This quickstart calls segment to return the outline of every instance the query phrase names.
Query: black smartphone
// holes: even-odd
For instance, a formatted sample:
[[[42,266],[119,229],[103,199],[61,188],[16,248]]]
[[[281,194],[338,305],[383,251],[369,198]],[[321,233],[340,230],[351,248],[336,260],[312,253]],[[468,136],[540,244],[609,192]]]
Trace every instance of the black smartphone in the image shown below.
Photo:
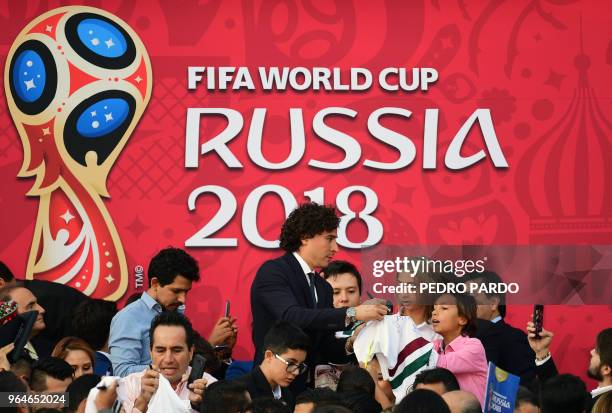
[[[202,378],[206,365],[206,358],[199,354],[195,354],[192,361],[192,368],[188,380],[188,384],[192,383],[196,380]]]
[[[387,310],[387,314],[393,314],[393,303],[391,301],[387,300],[386,302]]]
[[[535,335],[538,339],[540,336],[540,332],[542,331],[543,325],[544,310],[544,306],[540,304],[536,304],[534,305],[533,314],[533,321],[535,328]]]
[[[230,315],[230,300],[226,300],[225,304],[225,308],[224,317],[228,318]]]

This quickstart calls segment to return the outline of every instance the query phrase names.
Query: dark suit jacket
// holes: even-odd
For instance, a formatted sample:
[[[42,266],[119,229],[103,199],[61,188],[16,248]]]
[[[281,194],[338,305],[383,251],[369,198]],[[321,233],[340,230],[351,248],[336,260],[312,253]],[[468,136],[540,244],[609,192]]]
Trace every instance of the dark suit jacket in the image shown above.
[[[487,360],[495,364],[502,369],[521,377],[521,384],[528,387],[536,375],[535,354],[529,345],[526,333],[505,323],[503,319],[496,323],[493,323],[487,320],[477,319],[478,328],[476,336],[482,343],[485,349]]]
[[[552,357],[544,363],[539,366],[536,366],[536,370],[537,376],[540,382],[543,383],[549,379],[558,375],[558,371],[555,363]]]
[[[257,366],[250,372],[239,378],[235,379],[235,381],[243,384],[246,386],[252,400],[263,398],[272,398],[274,397],[272,388],[265,377],[259,366]],[[292,412],[294,410],[295,402],[295,397],[289,389],[285,388],[281,388],[281,399],[289,408]]]
[[[315,286],[318,298],[318,302],[315,309],[307,280],[298,261],[290,252],[278,258],[267,261],[259,268],[251,287],[250,297],[253,320],[252,336],[255,349],[254,365],[260,365],[263,358],[263,338],[276,321],[282,320],[290,322],[302,328],[311,339],[311,347],[306,360],[311,372],[317,364],[327,363],[331,352],[338,354],[338,347],[342,345],[334,336],[335,331],[345,329],[346,309],[333,309],[333,291],[330,285],[321,277],[315,277]],[[300,381],[296,380],[292,386],[293,390],[297,391],[304,387],[299,384],[303,379],[301,374]]]

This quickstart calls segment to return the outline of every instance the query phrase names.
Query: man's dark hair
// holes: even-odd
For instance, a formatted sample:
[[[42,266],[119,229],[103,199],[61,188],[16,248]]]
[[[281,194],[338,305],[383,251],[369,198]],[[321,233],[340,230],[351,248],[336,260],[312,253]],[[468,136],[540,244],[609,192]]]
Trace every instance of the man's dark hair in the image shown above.
[[[112,319],[117,312],[117,306],[115,302],[106,301],[101,299],[89,299],[82,302],[74,308],[72,315],[72,327],[73,335],[84,340],[96,351],[101,350],[105,345],[109,337],[110,327]]]
[[[601,366],[608,366],[612,368],[612,328],[608,328],[603,330],[597,335],[596,342],[596,350],[599,356]]]
[[[340,405],[345,406],[339,394],[328,388],[320,388],[310,389],[308,388],[296,397],[296,405],[299,404],[313,403],[315,409],[320,406],[331,405]]]
[[[73,377],[74,372],[71,366],[64,360],[56,357],[49,357],[39,361],[33,366],[31,378],[31,389],[36,392],[42,392],[46,390],[46,379],[48,375],[58,380],[64,380]]]
[[[471,281],[475,282],[479,284],[494,284],[501,285],[503,282],[501,278],[496,272],[486,270],[482,272],[473,272],[466,275],[465,278],[466,281]],[[499,299],[498,310],[502,318],[505,318],[506,314],[506,297],[505,293],[497,293],[497,289],[491,289],[487,288],[484,292],[487,298],[496,297]]]
[[[0,371],[0,392],[14,393],[21,392],[26,392],[28,391],[27,387],[13,372],[9,371]],[[18,407],[4,407],[1,411],[8,413],[15,412],[19,411]]]
[[[203,398],[200,409],[200,413],[240,413],[245,412],[250,402],[247,396],[247,389],[244,384],[234,381],[219,381],[209,385],[206,389],[206,396]]]
[[[322,271],[326,280],[331,277],[335,277],[340,274],[347,273],[352,274],[356,278],[359,292],[361,296],[362,288],[362,279],[361,275],[355,266],[351,263],[346,261],[339,260],[335,260],[330,262],[328,266],[324,269]]]
[[[0,278],[4,280],[6,282],[11,282],[15,279],[14,275],[8,267],[4,262],[0,261]]]
[[[260,398],[253,400],[251,404],[247,407],[247,411],[254,413],[293,413],[288,406],[281,401],[273,398]]]
[[[543,384],[541,391],[541,409],[542,413],[583,413],[587,408],[587,404],[591,395],[587,392],[585,383],[579,377],[569,374],[561,374],[550,379]]]
[[[445,368],[441,368],[437,367],[439,368],[426,369],[417,374],[412,387],[416,389],[417,384],[429,384],[442,383],[445,388],[445,392],[448,392],[456,390],[460,390],[459,384],[454,374],[449,370]]]
[[[330,205],[326,206],[311,202],[302,204],[291,212],[286,220],[282,225],[280,237],[280,248],[287,252],[294,252],[299,250],[302,240],[311,238],[326,231],[332,231],[338,228],[340,220],[337,215],[335,207]]]
[[[164,311],[158,315],[152,320],[150,330],[150,347],[153,348],[154,342],[154,333],[158,326],[174,326],[183,327],[186,335],[186,343],[189,350],[194,344],[194,331],[191,323],[187,317],[180,313],[173,311]]]
[[[541,406],[540,405],[539,401],[536,395],[527,388],[523,386],[519,386],[516,398],[515,404],[515,408],[519,408],[522,404],[531,404],[537,407]]]
[[[10,369],[17,377],[22,378],[27,382],[30,383],[31,379],[32,371],[32,367],[34,362],[27,353],[23,353],[15,362],[11,363]]]
[[[0,301],[8,301],[12,300],[12,299],[11,295],[13,291],[19,288],[26,288],[23,283],[18,281],[17,283],[8,285],[4,285],[0,290]]]
[[[200,278],[198,265],[195,259],[182,249],[169,247],[158,252],[151,260],[148,270],[148,275],[149,285],[151,285],[151,279],[156,278],[161,286],[164,286],[172,283],[178,274],[193,282],[199,281]]]
[[[365,393],[374,397],[375,393],[375,386],[376,386],[372,377],[368,371],[362,368],[356,366],[352,366],[343,370],[339,378],[336,391],[339,393],[358,392]]]
[[[64,407],[64,413],[72,413],[77,411],[80,403],[88,397],[90,390],[100,382],[101,378],[99,375],[93,374],[86,374],[77,378],[67,387],[66,391],[69,397],[69,402],[67,407]]]
[[[396,413],[451,413],[449,408],[443,398],[433,391],[426,389],[418,389],[411,392],[405,397],[401,401],[392,412]]]
[[[300,328],[295,325],[285,321],[279,321],[269,329],[264,338],[263,347],[264,351],[269,350],[279,355],[284,354],[288,349],[309,351],[310,339]]]

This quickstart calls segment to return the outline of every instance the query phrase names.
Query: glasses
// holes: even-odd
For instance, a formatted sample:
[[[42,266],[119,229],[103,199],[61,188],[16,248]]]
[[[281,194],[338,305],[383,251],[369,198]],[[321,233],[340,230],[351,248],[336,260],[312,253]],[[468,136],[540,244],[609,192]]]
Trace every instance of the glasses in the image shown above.
[[[293,373],[297,372],[298,375],[304,373],[308,367],[305,363],[300,364],[296,364],[291,362],[289,362],[284,359],[279,355],[275,353],[275,357],[287,365],[286,370],[289,373]]]

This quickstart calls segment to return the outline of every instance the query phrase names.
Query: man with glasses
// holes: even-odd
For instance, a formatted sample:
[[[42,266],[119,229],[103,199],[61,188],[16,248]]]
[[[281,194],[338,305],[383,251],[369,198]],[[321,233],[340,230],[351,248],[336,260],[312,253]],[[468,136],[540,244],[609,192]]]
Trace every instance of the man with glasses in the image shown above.
[[[295,403],[295,398],[288,387],[298,376],[306,371],[307,367],[304,362],[310,342],[309,337],[298,327],[288,322],[280,321],[271,328],[263,339],[264,358],[260,365],[254,368],[251,372],[236,380],[246,386],[252,400],[271,397],[279,399],[293,411]]]

